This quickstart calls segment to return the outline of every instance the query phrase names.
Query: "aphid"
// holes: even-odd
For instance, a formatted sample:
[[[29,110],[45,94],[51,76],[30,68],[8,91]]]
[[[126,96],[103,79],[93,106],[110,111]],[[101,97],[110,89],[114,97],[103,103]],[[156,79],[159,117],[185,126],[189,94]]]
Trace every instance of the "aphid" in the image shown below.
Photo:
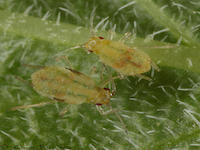
[[[93,52],[97,55],[98,55],[101,62],[113,68],[119,73],[122,75],[129,76],[140,76],[140,74],[147,72],[151,69],[151,66],[156,67],[154,68],[159,69],[152,63],[151,59],[145,52],[133,49],[129,47],[122,42],[121,41],[117,41],[107,40],[102,37],[91,37],[88,42],[83,45],[89,52]]]
[[[91,103],[95,104],[99,106],[104,104],[108,104],[112,95],[112,92],[107,88],[98,87],[94,81],[89,77],[79,72],[72,69],[54,66],[47,66],[35,72],[31,75],[32,85],[35,91],[41,95],[57,101],[64,102],[70,104],[74,104]]]
[[[63,67],[48,66],[50,67],[45,67],[42,69],[32,74],[31,78],[32,80],[33,87],[40,95],[64,102],[70,104],[74,104],[91,103],[99,105],[106,104],[108,104],[112,94],[110,91],[105,88],[101,88],[97,86],[93,80],[87,76],[81,73],[71,69],[61,68]]]
[[[35,91],[41,95],[49,98],[59,102],[62,102],[70,104],[74,104],[91,103],[96,105],[97,109],[101,114],[105,115],[109,113],[115,113],[115,114],[123,125],[123,126],[126,131],[126,128],[121,118],[118,114],[109,104],[110,100],[112,96],[112,92],[107,88],[102,88],[109,82],[107,81],[102,85],[103,87],[97,86],[95,82],[89,77],[77,71],[67,68],[52,66],[47,66],[35,72],[31,75],[32,85]],[[45,102],[37,104],[30,105],[18,106],[11,109],[13,110],[22,109],[26,108],[42,106],[48,104],[53,103],[53,101],[51,102]],[[103,110],[100,105],[109,105],[111,109],[109,111],[105,112]],[[59,114],[63,114],[67,111],[65,110]]]
[[[122,41],[116,41],[104,39],[103,37],[98,37],[94,36],[89,39],[89,41],[82,45],[71,48],[69,49],[84,48],[88,50],[88,52],[92,52],[97,55],[99,56],[100,61],[104,64],[109,66],[116,70],[121,76],[137,76],[148,80],[151,79],[147,77],[140,74],[147,72],[151,69],[151,66],[157,70],[159,71],[159,69],[156,64],[154,64],[149,56],[145,52],[138,50],[133,49],[124,44]]]

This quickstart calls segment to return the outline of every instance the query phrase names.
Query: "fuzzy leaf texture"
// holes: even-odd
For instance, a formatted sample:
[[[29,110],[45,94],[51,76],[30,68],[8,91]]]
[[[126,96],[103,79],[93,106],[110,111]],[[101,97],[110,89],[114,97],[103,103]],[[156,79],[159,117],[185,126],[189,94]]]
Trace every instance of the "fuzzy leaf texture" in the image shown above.
[[[200,4],[198,0],[185,1],[173,0],[169,1],[147,0],[137,0],[133,1],[127,0],[118,1],[96,0],[67,0],[53,1],[31,0],[27,1],[15,0],[0,0],[0,7],[0,129],[0,150],[10,149],[45,150],[62,150],[66,149],[75,150],[102,150],[126,149],[135,150],[168,150],[175,149],[179,150],[194,149],[200,149],[200,78],[199,73],[200,47],[199,42]],[[136,77],[128,77],[121,80],[115,79],[116,93],[111,100],[112,108],[117,109],[127,128],[128,136],[124,131],[122,124],[114,113],[102,117],[93,104],[69,105],[60,102],[40,107],[21,110],[11,111],[12,107],[50,101],[36,93],[31,86],[30,75],[39,68],[25,66],[22,64],[43,66],[54,65],[72,67],[78,71],[82,72],[94,79],[98,83],[117,73],[111,68],[102,69],[103,65],[95,54],[89,54],[81,48],[63,52],[67,49],[87,42],[92,35],[92,30],[98,30],[96,34],[107,38],[113,34],[114,40],[119,40],[125,33],[129,32],[133,35],[125,41],[126,45],[146,52],[159,67],[161,71],[152,70],[144,75],[151,77],[152,81],[141,80]],[[70,64],[62,60],[56,60],[55,55],[61,52],[68,57]],[[63,117],[58,114],[67,107],[68,111]]]

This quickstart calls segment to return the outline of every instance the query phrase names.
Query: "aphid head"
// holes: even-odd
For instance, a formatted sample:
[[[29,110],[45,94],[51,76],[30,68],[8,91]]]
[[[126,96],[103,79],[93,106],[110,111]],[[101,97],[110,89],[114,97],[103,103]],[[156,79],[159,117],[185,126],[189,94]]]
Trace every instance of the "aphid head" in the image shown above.
[[[96,103],[97,106],[101,106],[103,104],[99,103]]]
[[[111,97],[115,94],[113,90],[111,93],[111,90],[108,88],[104,88],[104,90],[110,92],[107,94],[111,95],[109,96]]]
[[[93,51],[92,50],[88,50],[89,53],[93,53]]]
[[[101,41],[102,40],[105,38],[100,36],[98,37]]]
[[[96,45],[98,45],[100,41],[101,42],[104,38],[100,36],[98,37],[91,37],[88,42],[84,44],[84,46],[87,50],[88,49],[89,52],[93,52],[94,48],[95,50]]]
[[[109,88],[102,88],[104,89],[100,89],[98,97],[96,100],[95,104],[98,105],[109,104],[110,100],[110,99],[112,96],[113,95],[112,92],[111,93]]]

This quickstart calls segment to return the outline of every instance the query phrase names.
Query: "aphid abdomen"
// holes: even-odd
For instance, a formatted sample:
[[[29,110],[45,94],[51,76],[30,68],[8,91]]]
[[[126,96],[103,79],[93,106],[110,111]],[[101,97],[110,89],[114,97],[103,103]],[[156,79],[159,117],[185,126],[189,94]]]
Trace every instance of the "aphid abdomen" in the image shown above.
[[[77,74],[71,71],[64,68],[56,67],[50,66],[52,67],[46,67],[32,74],[31,79],[32,77],[32,83],[35,90],[40,94],[47,97],[51,98],[55,98],[63,100],[67,103],[72,104],[80,104],[89,101],[87,100],[91,98],[91,95],[97,95],[97,91],[95,90],[94,89],[94,84],[92,80],[86,76],[82,74]],[[85,81],[86,78],[88,82]]]

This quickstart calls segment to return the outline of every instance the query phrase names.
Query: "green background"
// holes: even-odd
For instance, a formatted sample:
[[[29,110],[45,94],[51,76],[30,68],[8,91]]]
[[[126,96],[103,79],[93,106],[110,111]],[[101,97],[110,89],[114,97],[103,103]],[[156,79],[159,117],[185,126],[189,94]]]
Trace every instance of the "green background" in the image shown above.
[[[199,42],[200,34],[200,4],[199,0],[184,1],[176,0],[137,0],[133,1],[127,0],[75,0],[61,0],[57,1],[47,0],[0,0],[0,7],[0,150],[9,149],[27,149],[38,150],[42,149],[62,150],[66,149],[79,150],[85,149],[98,150],[123,150],[127,149],[152,150],[163,150],[174,149],[179,150],[200,149],[200,111],[199,107],[200,91],[200,78],[199,73],[200,47]],[[112,33],[115,40],[119,40],[125,33],[129,32],[133,35],[124,42],[131,47],[144,51],[149,54],[152,59],[161,68],[160,73],[153,70],[145,74],[153,79],[150,81],[142,80],[132,76],[121,80],[115,80],[116,94],[111,100],[112,107],[119,110],[120,115],[127,126],[128,135],[124,133],[122,125],[113,113],[103,117],[99,114],[94,105],[88,104],[77,105],[73,106],[61,103],[52,104],[47,106],[15,111],[10,111],[11,107],[38,103],[50,100],[37,94],[29,84],[31,75],[37,68],[26,67],[22,64],[70,66],[63,61],[56,61],[55,55],[71,47],[85,43],[90,37],[93,29],[98,29],[98,35],[108,38]],[[106,80],[112,75],[116,75],[113,69],[108,67],[102,72],[103,65],[94,54],[89,54],[83,49],[78,49],[63,52],[68,57],[73,68],[88,75],[99,84],[102,80]],[[70,110],[63,117],[59,116],[59,112],[66,107]],[[19,81],[17,77],[22,78],[28,82]]]

